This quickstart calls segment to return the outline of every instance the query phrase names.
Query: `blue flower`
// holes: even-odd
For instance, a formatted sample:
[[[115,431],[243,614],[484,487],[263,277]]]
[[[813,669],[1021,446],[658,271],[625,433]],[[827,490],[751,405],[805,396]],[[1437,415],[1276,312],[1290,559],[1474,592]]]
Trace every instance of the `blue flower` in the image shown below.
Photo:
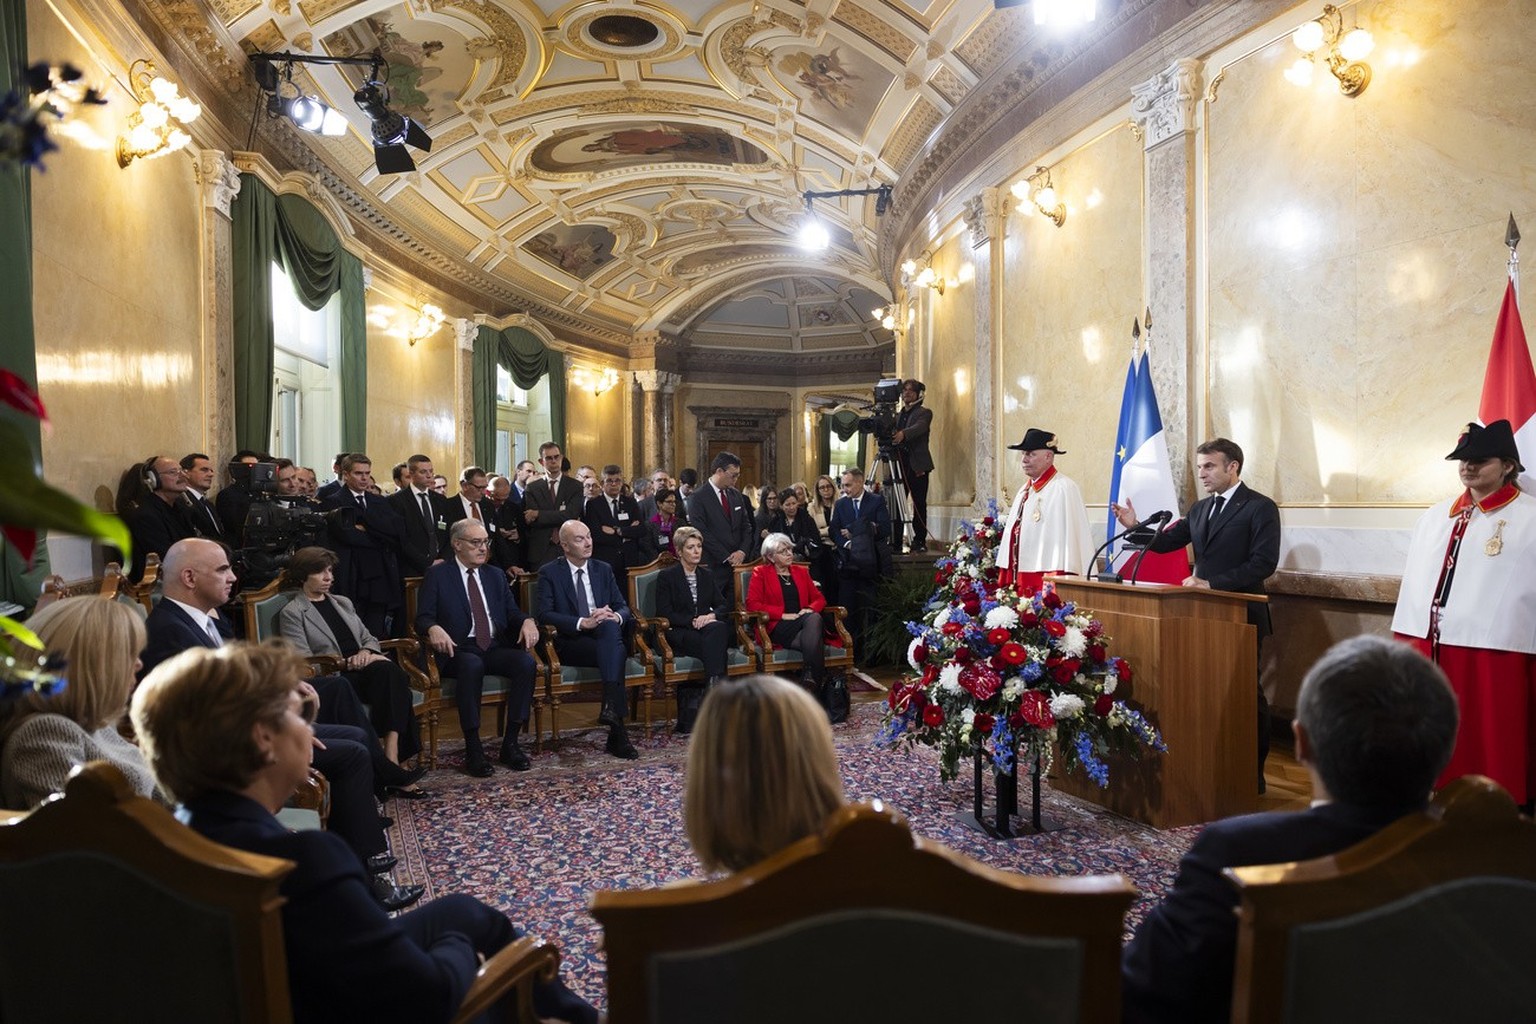
[[[894,746],[898,739],[909,730],[910,720],[907,714],[897,715],[893,714],[884,722],[874,738],[874,743],[876,747],[888,748]]]
[[[993,760],[994,769],[1000,773],[1007,774],[1013,770],[1016,758],[1014,747],[1015,736],[1009,727],[1005,717],[999,716],[994,727],[992,738]]]
[[[1102,788],[1107,787],[1109,779],[1108,766],[1094,754],[1091,740],[1087,732],[1077,732],[1074,741],[1074,745],[1078,760],[1084,769],[1086,774]]]
[[[1028,682],[1032,683],[1040,679],[1044,672],[1043,665],[1038,661],[1032,660],[1025,663],[1020,669],[1021,676]]]

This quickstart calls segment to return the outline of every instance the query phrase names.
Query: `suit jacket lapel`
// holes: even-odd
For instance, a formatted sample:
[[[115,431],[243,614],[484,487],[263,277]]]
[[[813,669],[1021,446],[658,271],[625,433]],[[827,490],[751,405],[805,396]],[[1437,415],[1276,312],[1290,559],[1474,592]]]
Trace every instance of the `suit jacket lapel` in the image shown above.
[[[299,594],[294,600],[303,602],[302,616],[310,629],[318,635],[330,637],[336,651],[342,650],[338,639],[321,613],[318,604]]]
[[[1206,532],[1206,543],[1209,544],[1214,538],[1217,532],[1222,529],[1247,502],[1248,496],[1246,485],[1240,484],[1226,503],[1214,522],[1208,522],[1208,528]],[[1214,497],[1205,500],[1213,504]]]

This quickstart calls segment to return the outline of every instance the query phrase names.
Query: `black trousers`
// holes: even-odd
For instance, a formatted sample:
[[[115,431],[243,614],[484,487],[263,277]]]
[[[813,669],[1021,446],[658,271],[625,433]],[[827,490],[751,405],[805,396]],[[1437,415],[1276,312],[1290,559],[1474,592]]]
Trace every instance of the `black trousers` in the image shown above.
[[[592,630],[586,631],[577,636],[562,633],[554,638],[555,650],[561,662],[573,666],[598,668],[603,686],[603,701],[621,720],[627,713],[627,694],[624,683],[630,625],[606,620]]]
[[[931,473],[917,474],[907,470],[905,480],[912,507],[911,513],[913,534],[912,541],[913,547],[925,544],[928,533],[927,528],[927,498]],[[900,540],[899,530],[896,535],[896,541]]]
[[[374,774],[371,768],[367,737],[358,729],[346,726],[321,724],[314,727],[315,734],[326,748],[313,751],[313,766],[325,776],[330,786],[331,808],[328,828],[347,843],[362,861],[387,849],[374,797]]]
[[[521,724],[529,718],[535,681],[535,666],[532,657],[525,651],[497,642],[483,652],[471,640],[457,645],[453,656],[436,655],[440,673],[455,680],[455,698],[461,727],[466,740],[479,737],[484,678],[488,674],[506,677],[512,682],[507,697],[507,733],[515,737]]]
[[[703,661],[705,673],[710,677],[726,675],[730,634],[730,625],[723,621],[715,621],[700,629],[672,627],[667,630],[667,640],[676,653],[699,658]]]
[[[420,751],[419,726],[413,710],[409,680],[404,670],[391,659],[373,662],[359,670],[349,670],[342,673],[365,705],[373,729],[379,736],[393,731],[399,735],[399,759],[403,762]]]

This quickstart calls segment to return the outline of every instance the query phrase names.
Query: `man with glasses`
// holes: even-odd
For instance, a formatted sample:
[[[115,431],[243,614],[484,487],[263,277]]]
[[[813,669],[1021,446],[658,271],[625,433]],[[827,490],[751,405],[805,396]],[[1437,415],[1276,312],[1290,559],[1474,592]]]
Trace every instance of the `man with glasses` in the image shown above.
[[[540,445],[539,455],[546,474],[545,479],[535,479],[528,484],[524,503],[524,520],[526,524],[527,560],[530,567],[541,566],[559,557],[558,532],[563,523],[580,519],[584,505],[581,483],[562,472],[563,453],[559,444],[551,441]]]
[[[487,673],[508,678],[506,729],[498,756],[502,764],[515,771],[527,771],[532,765],[516,739],[527,721],[532,702],[535,668],[530,652],[538,641],[538,624],[519,609],[504,572],[488,567],[489,537],[483,522],[470,518],[456,521],[448,532],[452,557],[432,567],[424,578],[415,621],[416,632],[433,648],[441,674],[455,680],[455,697],[465,744],[465,772],[474,777],[490,777],[495,771],[486,758],[480,735],[480,716],[484,677]]]
[[[142,577],[146,554],[154,553],[163,560],[168,550],[178,541],[195,535],[194,527],[184,511],[183,497],[188,488],[186,476],[178,460],[166,456],[155,456],[129,471],[138,477],[124,493],[138,493],[137,502],[118,508],[133,541],[133,563],[128,576],[136,582]]]

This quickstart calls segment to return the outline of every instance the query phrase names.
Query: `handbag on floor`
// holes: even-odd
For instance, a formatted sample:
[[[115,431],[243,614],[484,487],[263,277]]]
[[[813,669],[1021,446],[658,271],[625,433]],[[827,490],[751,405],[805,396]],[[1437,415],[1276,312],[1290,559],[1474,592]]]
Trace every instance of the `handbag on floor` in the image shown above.
[[[850,711],[850,698],[844,674],[840,672],[830,676],[823,685],[821,692],[821,701],[832,724],[837,724],[847,721]]]

